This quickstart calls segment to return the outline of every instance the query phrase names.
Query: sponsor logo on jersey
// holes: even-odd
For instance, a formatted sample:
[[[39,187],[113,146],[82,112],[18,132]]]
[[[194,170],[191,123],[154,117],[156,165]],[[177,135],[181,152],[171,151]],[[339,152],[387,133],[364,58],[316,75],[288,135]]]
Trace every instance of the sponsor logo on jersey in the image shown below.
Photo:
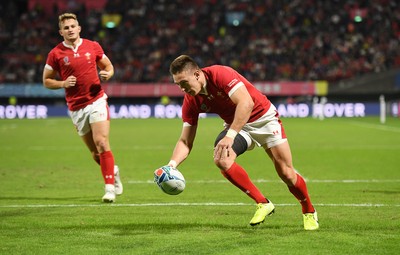
[[[69,58],[70,57],[66,56],[63,58],[64,64],[65,65],[70,65]]]

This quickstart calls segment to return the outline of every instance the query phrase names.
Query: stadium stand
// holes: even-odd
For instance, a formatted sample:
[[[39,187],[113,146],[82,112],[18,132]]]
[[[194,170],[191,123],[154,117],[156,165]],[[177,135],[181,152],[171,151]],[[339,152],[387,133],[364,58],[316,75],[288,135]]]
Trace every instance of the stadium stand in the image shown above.
[[[400,3],[395,0],[354,1],[350,0],[318,1],[314,0],[270,1],[233,1],[199,0],[188,1],[140,0],[131,1],[115,0],[109,1],[105,0],[97,1],[98,7],[88,6],[83,0],[64,1],[16,0],[2,2],[0,6],[0,65],[0,83],[40,83],[44,64],[48,51],[62,39],[57,32],[57,15],[63,11],[77,12],[83,30],[82,37],[99,41],[115,65],[116,71],[113,81],[125,83],[170,82],[168,70],[169,63],[178,55],[183,53],[195,56],[202,66],[216,63],[230,65],[253,81],[265,81],[288,80],[294,81],[323,80],[334,82],[366,74],[377,73],[400,67]],[[105,23],[110,14],[120,15],[121,21],[115,28],[106,28]]]

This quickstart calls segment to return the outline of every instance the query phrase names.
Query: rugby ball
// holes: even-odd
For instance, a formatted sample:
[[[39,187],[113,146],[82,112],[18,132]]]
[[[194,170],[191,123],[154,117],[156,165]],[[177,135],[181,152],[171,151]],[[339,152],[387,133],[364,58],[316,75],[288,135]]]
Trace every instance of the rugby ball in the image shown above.
[[[185,179],[181,172],[177,169],[167,165],[168,166],[163,166],[159,168],[154,171],[154,181],[163,192],[170,195],[176,195],[181,193],[185,188]]]

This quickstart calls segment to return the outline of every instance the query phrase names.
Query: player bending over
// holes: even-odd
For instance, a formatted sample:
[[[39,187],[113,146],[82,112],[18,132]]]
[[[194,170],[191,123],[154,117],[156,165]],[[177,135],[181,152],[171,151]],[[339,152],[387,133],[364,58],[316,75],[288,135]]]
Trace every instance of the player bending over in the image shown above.
[[[180,137],[173,151],[171,159],[168,165],[176,167],[185,160],[191,151],[196,134],[199,113],[217,113],[224,121],[224,129],[216,138],[214,150],[214,162],[224,177],[255,201],[257,205],[256,211],[249,224],[253,226],[262,223],[266,217],[274,212],[275,207],[259,190],[252,182],[244,169],[234,161],[238,156],[248,150],[253,149],[255,145],[263,147],[265,151],[271,159],[279,176],[286,184],[289,190],[300,203],[302,208],[304,229],[309,230],[315,230],[319,228],[317,213],[310,199],[305,181],[301,175],[296,172],[293,166],[290,148],[278,113],[274,105],[246,79],[233,69],[227,66],[215,65],[202,68],[190,57],[186,55],[180,55],[170,65],[170,70],[174,83],[178,85],[185,94],[182,109],[183,126]]]

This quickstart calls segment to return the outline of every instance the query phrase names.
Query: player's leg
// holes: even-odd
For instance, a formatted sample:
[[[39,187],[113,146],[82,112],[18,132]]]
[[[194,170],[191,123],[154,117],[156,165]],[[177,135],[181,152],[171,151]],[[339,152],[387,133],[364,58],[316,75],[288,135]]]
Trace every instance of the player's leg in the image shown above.
[[[267,201],[263,194],[259,190],[252,182],[249,177],[247,173],[240,165],[235,162],[236,156],[243,153],[247,150],[248,146],[246,141],[244,137],[240,134],[238,134],[235,139],[232,147],[227,152],[229,156],[213,161],[220,170],[224,177],[230,181],[233,184],[240,189],[258,203],[266,203]],[[223,130],[218,136],[215,141],[214,146],[225,136],[227,131]]]
[[[300,202],[302,206],[303,215],[310,213],[312,214],[315,210],[309,198],[308,191],[303,178],[297,173],[293,167],[292,160],[292,156],[283,126],[278,113],[275,107],[272,104],[268,112],[256,121],[247,125],[244,128],[248,129],[251,136],[257,143],[263,147],[272,160],[276,170],[281,179],[286,183],[290,191]],[[314,229],[318,223],[317,220],[314,220]]]
[[[229,157],[226,157],[222,159],[216,160],[214,162],[220,170],[223,176],[233,184],[254,200],[257,204],[257,209],[255,214],[250,222],[251,225],[256,225],[262,223],[267,215],[271,215],[274,211],[274,207],[272,203],[270,203],[260,191],[253,183],[249,177],[246,171],[240,165],[235,162],[237,156],[245,152],[251,145],[251,139],[243,131],[236,136],[232,147],[226,152],[229,153]],[[227,131],[223,130],[218,136],[215,141],[214,147],[225,135]]]
[[[110,148],[109,139],[110,120],[106,120],[102,121],[91,123],[91,128],[93,136],[93,140],[98,152],[99,152],[100,164],[101,171],[105,182],[105,189],[106,193],[103,197],[103,202],[114,202],[116,193],[115,188],[115,182],[114,171],[115,167],[114,158],[113,154]]]
[[[104,94],[104,96],[93,103],[90,110],[90,114],[89,121],[92,133],[93,141],[96,147],[99,154],[101,172],[102,172],[105,182],[106,189],[106,193],[113,193],[118,195],[122,193],[122,184],[120,180],[119,173],[119,168],[115,164],[114,156],[111,150],[109,141],[110,125],[110,119],[109,110],[107,102],[107,98]],[[108,202],[112,202],[116,199],[110,196],[112,199],[105,199],[103,196],[103,201]]]
[[[83,141],[86,145],[90,152],[92,156],[92,157],[97,164],[100,165],[100,158],[99,154],[97,150],[97,148],[93,140],[93,136],[92,131],[89,131],[89,132],[82,136],[81,137]]]
[[[271,159],[280,178],[289,186],[294,186],[297,180],[297,176],[292,164],[292,157],[289,145],[287,141],[283,142],[271,148],[263,147]]]
[[[120,180],[118,166],[114,165],[114,174],[111,174],[106,170],[105,166],[110,166],[103,161],[109,161],[109,159],[104,159],[104,154],[100,154],[97,146],[94,140],[94,136],[92,130],[91,130],[81,137],[84,142],[91,153],[94,160],[100,165],[101,171],[105,184],[105,194],[102,199],[106,202],[111,202],[115,201],[115,196],[113,193],[118,194],[116,195],[122,194],[122,184]],[[110,179],[110,175],[112,176],[114,175],[114,188],[109,185],[112,184],[112,179]],[[103,155],[103,159],[102,161],[100,155]],[[104,163],[102,165],[101,161]],[[118,183],[118,185],[115,184]],[[118,186],[118,188],[115,187]]]
[[[99,140],[95,141],[94,137],[99,137],[98,135],[99,133],[95,127],[94,132],[92,126],[90,123],[98,121],[107,121],[108,112],[108,108],[106,106],[106,100],[102,98],[90,105],[89,105],[84,108],[77,111],[69,111],[73,123],[79,135],[89,150],[91,154],[93,159],[101,166],[102,165],[100,151],[104,153],[104,146],[98,146]],[[102,166],[101,168],[104,180],[108,179],[109,173],[103,170]],[[109,123],[105,131],[100,131],[106,134],[107,142],[108,143]],[[111,175],[114,176],[113,172]],[[100,101],[100,103],[97,102]]]
[[[281,179],[287,184],[289,190],[296,198],[300,203],[302,207],[303,216],[304,220],[304,225],[305,229],[309,230],[313,230],[318,228],[318,221],[316,213],[309,196],[308,190],[304,178],[298,173],[295,170],[292,163],[292,157],[290,148],[289,143],[286,141],[270,148],[264,147],[267,153],[273,162],[276,170]]]
[[[106,184],[110,184],[114,181],[115,191],[115,195],[121,195],[123,192],[123,187],[121,179],[119,167],[114,163],[114,157],[110,148],[109,138],[110,126],[110,121],[109,120],[102,122],[91,123],[91,136],[86,137],[85,142],[91,152],[93,157],[100,166],[102,174]],[[113,176],[110,179],[110,175]]]
[[[114,164],[114,158],[112,153],[110,149],[109,138],[108,140],[110,124],[109,120],[104,120],[106,121],[102,121],[91,123],[91,126],[93,141],[99,154],[100,165],[105,176],[105,180],[107,184],[110,183],[110,184],[114,182],[113,172]]]

